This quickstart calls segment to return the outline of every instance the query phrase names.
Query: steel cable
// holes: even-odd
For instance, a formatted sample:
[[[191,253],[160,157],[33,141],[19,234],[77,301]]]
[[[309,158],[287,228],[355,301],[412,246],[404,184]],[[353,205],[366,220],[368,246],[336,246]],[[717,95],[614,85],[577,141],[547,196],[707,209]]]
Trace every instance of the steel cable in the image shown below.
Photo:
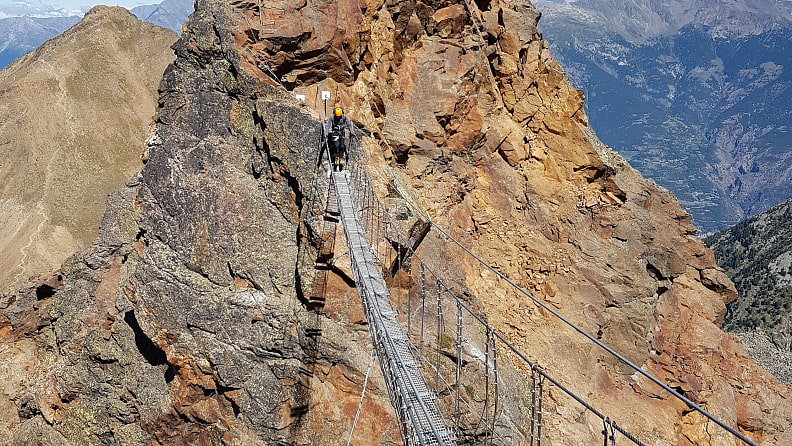
[[[750,446],[758,446],[757,444],[701,407],[633,363],[620,354],[585,331],[558,313],[494,268],[455,239],[433,221],[429,220],[431,226],[459,247],[465,252],[516,290],[530,299],[538,305],[566,324],[614,357],[662,388],[669,393],[686,404],[690,408],[698,412]],[[409,207],[418,215],[428,217],[425,212],[416,208],[409,200],[405,200],[405,204]],[[614,424],[616,429],[628,438],[633,439],[632,435],[625,431],[619,426]],[[383,175],[378,173],[385,183],[397,187],[392,181],[385,179]],[[606,418],[596,411],[592,411],[601,419]],[[497,337],[506,342],[498,333]],[[508,344],[512,349],[516,350]]]

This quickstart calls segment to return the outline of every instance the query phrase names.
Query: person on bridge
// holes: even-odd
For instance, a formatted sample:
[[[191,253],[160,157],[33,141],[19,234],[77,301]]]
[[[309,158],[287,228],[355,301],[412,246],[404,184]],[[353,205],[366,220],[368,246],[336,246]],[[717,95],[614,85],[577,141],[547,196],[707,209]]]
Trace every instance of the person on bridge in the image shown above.
[[[334,171],[339,171],[343,170],[346,158],[345,128],[349,131],[348,138],[354,137],[354,127],[350,120],[345,116],[341,107],[336,107],[332,116],[326,121],[324,129],[324,133],[330,152],[331,161]]]

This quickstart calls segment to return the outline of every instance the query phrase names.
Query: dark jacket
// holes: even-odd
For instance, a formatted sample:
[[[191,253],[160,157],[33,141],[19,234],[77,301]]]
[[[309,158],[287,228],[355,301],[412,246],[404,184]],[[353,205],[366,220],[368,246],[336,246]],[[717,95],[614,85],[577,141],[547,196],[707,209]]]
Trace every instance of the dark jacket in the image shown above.
[[[344,115],[338,117],[334,115],[329,118],[325,124],[324,129],[324,133],[326,137],[331,133],[339,133],[343,134],[344,127],[349,128],[350,136],[353,135],[354,127],[350,120]]]

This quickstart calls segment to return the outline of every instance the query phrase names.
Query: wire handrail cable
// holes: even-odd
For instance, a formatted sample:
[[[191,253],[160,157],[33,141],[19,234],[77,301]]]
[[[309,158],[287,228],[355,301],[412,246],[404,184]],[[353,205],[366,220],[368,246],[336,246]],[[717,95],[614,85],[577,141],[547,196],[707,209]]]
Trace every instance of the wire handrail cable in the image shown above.
[[[389,311],[387,315],[383,312],[383,306],[388,307],[390,303],[382,276],[377,269],[369,243],[366,239],[361,223],[355,212],[358,206],[348,185],[347,172],[332,172],[331,178],[333,182],[352,263],[352,267],[369,321],[374,343],[382,348],[376,350],[381,356],[380,364],[387,383],[395,392],[390,392],[392,401],[397,410],[405,413],[409,420],[400,417],[404,425],[408,420],[413,427],[412,431],[419,445],[454,445],[453,434],[446,428],[432,395],[419,372],[404,361],[416,361],[406,346],[399,347],[394,336],[398,336],[402,343],[410,345],[395,318],[395,311]],[[425,432],[423,428],[428,428],[430,432]]]
[[[486,268],[538,305],[617,359],[686,404],[689,408],[698,412],[748,445],[759,446],[747,437],[712,414],[635,364],[576,325],[535,297],[471,251],[449,234],[441,227],[429,219],[430,225],[472,257]],[[640,446],[642,443],[610,419],[599,412],[560,383],[547,374],[537,365],[533,363],[472,310],[468,305],[457,296],[441,281],[446,291],[458,301],[462,307],[478,321],[490,330],[493,336],[502,342],[522,360],[529,364],[533,370],[571,397],[602,420],[610,431],[618,431]],[[365,196],[367,201],[375,201],[365,207],[375,207],[375,212],[382,212],[381,216],[387,220],[387,225],[392,225],[393,219],[375,196]],[[367,182],[369,189],[371,180],[365,172],[356,172],[354,182],[360,181]],[[416,207],[407,199],[405,204],[419,215],[426,216],[425,212],[416,211]],[[374,223],[374,214],[370,213],[372,229],[379,230]],[[387,185],[393,183],[385,178],[381,172],[377,172]],[[409,252],[424,264],[412,248],[408,248]],[[367,195],[375,195],[372,190],[367,190]],[[398,240],[402,240],[401,234],[396,231]],[[356,140],[358,146],[360,150],[360,141]],[[434,272],[430,270],[431,274],[438,277]],[[381,234],[375,234],[378,239]]]
[[[529,359],[512,344],[499,333],[487,322],[483,319],[471,308],[457,296],[450,289],[427,264],[425,269],[442,284],[446,292],[450,295],[472,316],[487,329],[491,331],[492,335],[498,339],[523,361],[530,365],[531,369],[542,376],[569,396],[576,400],[576,401],[603,421],[609,419],[580,397],[549,375],[536,364]],[[643,443],[623,428],[611,421],[613,427],[628,438],[638,445],[643,446]],[[413,256],[418,259],[421,263],[426,264],[417,253],[413,252]]]
[[[614,357],[626,365],[651,381],[676,398],[686,404],[689,408],[698,412],[750,446],[758,446],[756,443],[706,410],[643,369],[639,367],[622,355],[572,322],[518,285],[469,249],[429,218],[430,225],[485,267],[528,298]],[[517,354],[523,360],[533,365],[524,355],[493,329],[493,334]],[[585,406],[603,420],[607,418],[574,394],[568,392],[572,397]],[[416,208],[410,200],[404,201],[416,214],[428,217],[425,211]],[[490,326],[463,302],[462,303],[467,311],[484,324]],[[551,383],[562,388],[561,384],[540,370]],[[632,436],[614,423],[614,428],[623,434],[630,437]],[[383,181],[397,187],[393,182],[385,178],[382,173],[377,172]],[[413,254],[417,256],[414,250],[410,249]]]
[[[443,235],[480,263],[489,270],[505,281],[511,286],[582,335],[631,368],[668,392],[683,402],[690,408],[700,413],[750,446],[759,446],[744,435],[689,399],[646,371],[642,369],[614,350],[551,308],[482,259],[449,234],[445,230],[430,219],[429,223]],[[425,216],[426,212],[415,208],[413,204],[407,199],[406,204],[410,207],[419,215]],[[494,332],[496,336],[506,343],[500,334]],[[393,183],[386,179],[380,174],[384,181],[389,184]],[[521,353],[510,345],[522,358]],[[547,377],[553,382],[553,378]]]
[[[358,423],[363,404],[369,378],[376,356],[375,350],[372,349],[370,361],[366,372],[363,385],[359,402],[354,419],[353,423],[347,442],[347,446],[350,446],[353,436],[355,430]]]
[[[559,382],[551,377],[538,366],[527,358],[492,327],[472,310],[468,305],[457,296],[453,292],[442,280],[439,275],[429,268],[425,261],[419,257],[413,248],[409,246],[408,250],[430,273],[449,295],[453,297],[457,302],[495,337],[502,342],[522,360],[530,366],[532,370],[553,384],[603,421],[609,419]],[[364,192],[364,198],[367,206],[361,208],[361,212],[366,208],[381,208],[379,201],[371,189],[370,179],[365,171],[357,169],[353,176],[353,182],[357,183],[363,181],[368,187]],[[626,430],[613,423],[614,429],[618,431],[639,446],[645,446]],[[383,216],[388,226],[392,225],[393,219],[383,206]],[[403,240],[399,231],[395,231],[401,245]],[[383,181],[388,182],[381,173],[377,172]],[[414,204],[407,202],[408,206],[414,209]],[[438,227],[442,233],[449,237],[442,229]],[[371,220],[375,217],[370,213]],[[368,222],[373,226],[373,220]],[[437,226],[431,221],[432,226]],[[375,201],[373,204],[368,201]],[[418,213],[424,216],[425,213]]]
[[[489,270],[497,275],[521,293],[565,323],[566,324],[633,369],[688,405],[691,409],[695,410],[731,433],[746,443],[752,446],[758,446],[757,444],[698,405],[676,391],[666,384],[633,363],[626,358],[579,327],[538,299],[526,290],[515,283],[495,268],[490,265],[467,248],[432,221],[431,225],[458,246]],[[503,342],[507,342],[496,331],[495,335],[499,337]],[[523,355],[517,351],[515,352],[521,356]]]

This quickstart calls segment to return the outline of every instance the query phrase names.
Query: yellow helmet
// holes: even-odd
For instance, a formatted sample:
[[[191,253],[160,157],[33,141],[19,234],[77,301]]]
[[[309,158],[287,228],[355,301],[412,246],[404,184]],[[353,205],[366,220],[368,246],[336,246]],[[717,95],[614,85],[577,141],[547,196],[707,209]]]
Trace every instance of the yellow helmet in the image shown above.
[[[339,117],[342,116],[343,112],[341,108],[340,107],[336,107],[334,111],[335,116]]]

